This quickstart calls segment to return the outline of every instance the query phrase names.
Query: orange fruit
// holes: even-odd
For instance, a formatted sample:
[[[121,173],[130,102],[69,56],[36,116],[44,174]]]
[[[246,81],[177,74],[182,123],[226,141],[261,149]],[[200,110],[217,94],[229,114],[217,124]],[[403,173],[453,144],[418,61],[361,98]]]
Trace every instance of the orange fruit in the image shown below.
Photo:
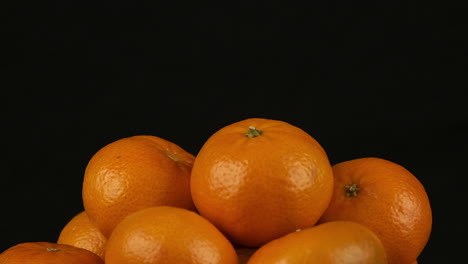
[[[319,223],[338,220],[346,220],[358,222],[368,227],[379,236],[387,251],[387,256],[390,264],[409,264],[417,258],[427,243],[431,232],[432,222],[432,215],[430,203],[427,194],[423,185],[412,173],[402,166],[391,161],[373,157],[366,157],[342,162],[334,165],[333,170],[335,181],[333,197],[328,208],[324,213]]]
[[[99,230],[90,220],[86,212],[82,211],[73,217],[62,229],[59,235],[57,243],[70,245],[88,250],[96,254],[102,258],[104,257],[104,252],[105,246],[107,239]]]
[[[221,232],[207,220],[195,212],[180,208],[168,206],[157,206],[139,211],[128,216],[117,225],[110,237],[107,244],[105,256],[106,264],[152,264],[161,263],[168,264],[191,263],[218,264],[238,264],[238,259],[233,246]]]
[[[104,264],[103,260],[95,254],[87,250],[68,245],[46,242],[24,242],[11,247],[4,251],[0,256],[0,264]]]
[[[387,262],[385,250],[380,240],[375,233],[363,225],[349,221],[335,221],[318,225],[285,235],[264,245],[253,254],[247,264],[274,264],[287,263],[330,264],[349,264],[353,263],[360,264],[386,264]]]
[[[191,183],[192,198],[200,214],[212,222],[235,244],[251,247],[258,247],[267,242],[298,229],[313,226],[325,210],[331,198],[333,183],[332,169],[326,153],[320,144],[310,135],[303,130],[284,121],[258,118],[250,118],[225,126],[209,137],[200,150],[193,165]]]
[[[125,216],[142,209],[154,206],[165,205],[180,207],[195,211],[190,192],[190,175],[194,159],[194,156],[175,144],[159,137],[147,135],[138,135],[117,140],[105,146],[96,152],[90,160],[85,170],[82,191],[82,196],[85,210],[91,220],[107,238],[113,229]]]

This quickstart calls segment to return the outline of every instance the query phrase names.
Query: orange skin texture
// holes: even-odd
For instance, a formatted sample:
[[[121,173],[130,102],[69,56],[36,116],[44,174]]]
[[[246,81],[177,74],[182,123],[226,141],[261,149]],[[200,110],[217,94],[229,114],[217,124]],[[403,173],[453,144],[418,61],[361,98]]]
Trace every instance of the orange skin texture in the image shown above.
[[[419,256],[428,241],[432,226],[432,213],[430,203],[426,192],[421,182],[410,172],[405,168],[395,163],[381,158],[366,157],[338,163],[332,167],[335,179],[335,184],[333,197],[328,208],[320,219],[319,223],[338,220],[346,220],[358,222],[368,227],[377,234],[386,248],[389,264],[410,264]],[[356,184],[359,190],[355,196],[346,196],[345,185]]]
[[[193,166],[191,182],[192,197],[200,214],[212,222],[235,244],[250,247],[259,247],[267,242],[298,229],[313,226],[327,207],[332,195],[333,179],[331,166],[326,153],[319,143],[302,129],[282,121],[258,118],[251,118],[228,125],[215,132],[204,144],[198,154]],[[250,138],[246,135],[250,126],[262,131],[260,136]]]
[[[190,193],[190,176],[193,163],[195,157],[174,143],[155,136],[141,135],[120,139],[105,146],[92,156],[86,168],[83,182],[82,195],[84,207],[90,219],[107,238],[117,224],[126,216],[141,209],[161,205],[166,205],[195,210]]]
[[[87,250],[68,245],[46,242],[24,242],[11,247],[0,254],[0,264],[104,264],[104,261],[97,255]]]
[[[289,263],[294,264],[298,263],[319,264],[386,264],[387,262],[385,250],[380,240],[371,230],[360,224],[348,221],[335,221],[322,224],[283,236],[266,244],[259,249],[252,255],[247,264],[278,264]]]
[[[105,246],[107,239],[99,230],[90,220],[86,212],[82,211],[76,215],[64,226],[59,235],[57,243],[70,245],[88,250],[96,254],[102,258],[104,257],[104,252]]]
[[[119,224],[109,238],[105,256],[106,264],[154,264],[158,263],[171,264],[178,264],[182,263],[189,264],[238,264],[238,259],[234,247],[216,227],[197,213],[185,209],[167,206],[158,206],[145,209],[130,215]]]

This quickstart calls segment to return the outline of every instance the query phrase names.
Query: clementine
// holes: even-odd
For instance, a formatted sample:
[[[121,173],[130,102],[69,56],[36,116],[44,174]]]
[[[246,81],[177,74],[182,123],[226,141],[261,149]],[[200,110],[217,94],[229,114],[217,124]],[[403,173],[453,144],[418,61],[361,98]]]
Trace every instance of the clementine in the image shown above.
[[[49,242],[25,242],[13,246],[4,251],[0,256],[0,264],[104,264],[103,260],[97,255],[87,250],[68,245],[60,244]]]
[[[361,224],[349,221],[335,221],[318,225],[285,235],[264,245],[253,254],[247,263],[250,264],[269,264],[292,263],[325,264],[386,264],[387,262],[385,250],[380,240],[375,233]]]
[[[82,211],[73,217],[62,229],[59,235],[57,243],[70,245],[81,248],[86,249],[96,254],[102,258],[104,257],[104,252],[105,246],[107,239],[99,230],[90,220],[86,212]]]
[[[358,222],[368,227],[378,235],[386,249],[388,259],[390,264],[409,264],[417,258],[427,243],[431,232],[432,222],[432,215],[430,203],[427,194],[423,185],[412,173],[402,166],[391,161],[374,157],[365,157],[342,162],[334,165],[333,170],[335,181],[333,197],[328,208],[324,213],[319,222],[321,223],[338,220],[346,220]]]
[[[106,264],[154,264],[159,263],[170,264],[189,263],[206,264],[238,264],[238,259],[233,246],[228,240],[215,226],[198,214],[186,209],[168,206],[156,206],[136,212],[128,216],[118,224],[109,238],[105,255]]]
[[[91,220],[105,236],[109,236],[115,226],[126,216],[132,213],[145,208],[160,205],[168,205],[195,210],[190,193],[190,175],[194,159],[194,156],[175,144],[159,137],[147,135],[138,135],[117,140],[105,146],[95,153],[87,165],[83,181],[82,196],[85,210]]]
[[[257,248],[267,242],[300,228],[306,228],[314,225],[327,207],[332,195],[333,179],[331,165],[323,148],[314,138],[303,130],[284,121],[258,118],[250,118],[225,126],[209,137],[200,150],[193,165],[191,183],[192,198],[200,214],[212,222],[235,244]]]

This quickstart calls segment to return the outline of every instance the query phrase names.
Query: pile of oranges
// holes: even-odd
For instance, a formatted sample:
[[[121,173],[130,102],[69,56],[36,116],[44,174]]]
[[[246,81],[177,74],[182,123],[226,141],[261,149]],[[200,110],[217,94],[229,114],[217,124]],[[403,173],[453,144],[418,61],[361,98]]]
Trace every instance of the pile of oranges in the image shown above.
[[[428,197],[422,184],[411,172],[394,162],[376,157],[363,157],[331,165],[326,152],[314,138],[302,129],[283,121],[259,118],[250,118],[224,126],[208,138],[195,157],[174,143],[153,135],[138,135],[120,139],[100,148],[89,161],[84,173],[82,192],[84,210],[65,224],[56,242],[26,242],[11,247],[0,254],[0,264],[33,263],[129,264],[184,263],[217,264],[331,263],[414,264],[428,241],[432,226],[432,215]]]

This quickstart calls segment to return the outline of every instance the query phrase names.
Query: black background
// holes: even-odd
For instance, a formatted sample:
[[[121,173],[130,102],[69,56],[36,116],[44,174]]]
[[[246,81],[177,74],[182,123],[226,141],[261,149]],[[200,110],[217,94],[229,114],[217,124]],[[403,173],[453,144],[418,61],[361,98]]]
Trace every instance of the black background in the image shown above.
[[[84,169],[91,156],[101,147],[119,138],[141,134],[152,134],[174,142],[195,155],[208,137],[221,127],[246,118],[261,117],[282,120],[302,128],[318,140],[326,150],[332,163],[365,156],[375,156],[389,159],[404,166],[416,175],[426,188],[433,208],[433,231],[429,242],[419,259],[420,263],[448,263],[461,258],[464,247],[452,240],[456,237],[465,238],[467,234],[462,215],[465,187],[462,183],[467,146],[468,116],[463,80],[466,75],[466,31],[456,8],[389,1],[369,4],[340,1],[321,2],[299,7],[280,2],[237,4],[228,8],[207,5],[175,6],[142,2],[98,6],[69,1],[47,2],[2,9],[4,43],[8,46],[3,52],[7,68],[3,79],[2,128],[2,148],[6,154],[2,160],[0,251],[15,244],[28,241],[55,241],[61,229],[71,217],[82,210],[81,185]]]

